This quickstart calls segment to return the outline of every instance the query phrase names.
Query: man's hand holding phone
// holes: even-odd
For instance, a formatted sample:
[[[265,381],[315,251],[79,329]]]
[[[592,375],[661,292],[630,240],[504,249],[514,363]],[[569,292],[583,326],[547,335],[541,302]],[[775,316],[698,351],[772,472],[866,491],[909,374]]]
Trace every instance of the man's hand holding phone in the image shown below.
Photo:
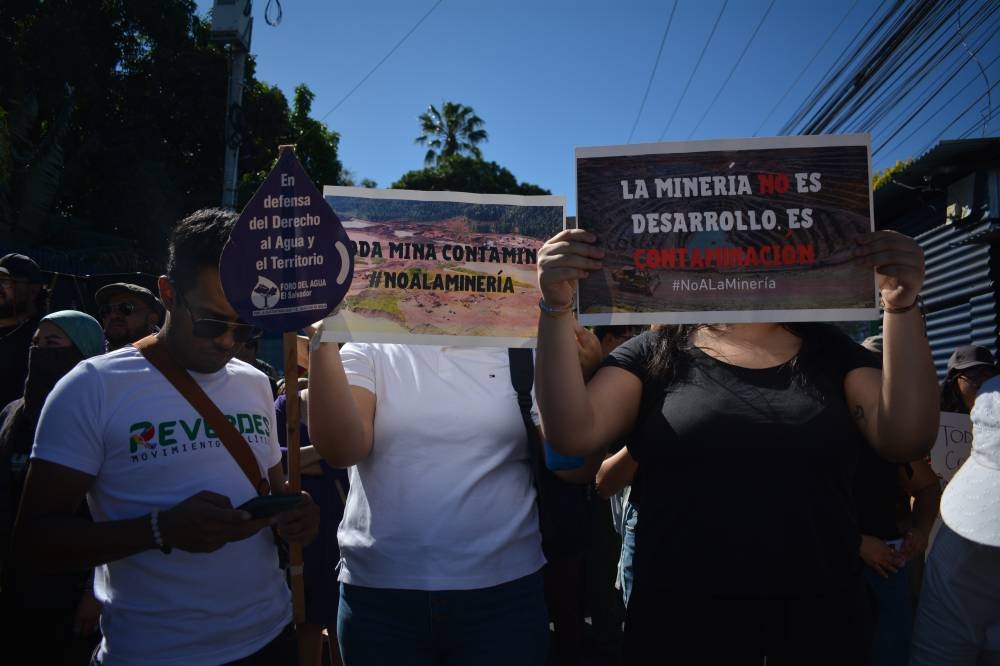
[[[254,519],[232,506],[230,499],[226,496],[206,490],[195,494],[176,505],[159,513],[158,525],[165,546],[192,552],[213,552],[227,543],[248,538],[270,524],[270,518]]]
[[[246,511],[253,520],[270,518],[293,508],[305,500],[301,495],[267,495],[254,497],[237,507],[238,510]]]
[[[275,497],[295,497],[299,501],[291,508],[276,514],[278,534],[287,542],[305,545],[311,542],[317,534],[319,529],[320,509],[307,492],[302,491],[298,494],[290,494],[287,480],[282,489],[284,495],[275,495]]]

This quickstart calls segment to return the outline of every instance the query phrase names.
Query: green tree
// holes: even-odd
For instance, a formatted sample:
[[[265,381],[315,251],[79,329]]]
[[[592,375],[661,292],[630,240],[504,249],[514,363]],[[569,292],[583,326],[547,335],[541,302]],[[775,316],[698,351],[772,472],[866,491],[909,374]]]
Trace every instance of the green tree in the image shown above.
[[[338,157],[340,134],[328,129],[325,124],[309,117],[315,95],[304,83],[296,87],[291,118],[292,126],[297,136],[297,155],[312,180],[320,187],[325,184],[340,184],[342,176],[343,167]]]
[[[264,180],[277,159],[277,146],[284,143],[296,145],[296,155],[313,182],[321,189],[323,185],[346,185],[350,179],[350,172],[344,169],[338,155],[340,135],[329,129],[325,124],[310,117],[315,94],[304,84],[297,85],[291,111],[283,93],[276,87],[256,81],[244,95],[245,118],[248,131],[241,146],[241,177],[238,206],[242,208]]]
[[[429,105],[427,111],[418,117],[422,132],[414,141],[419,145],[424,145],[428,148],[425,158],[425,165],[439,164],[442,160],[467,153],[477,159],[483,159],[478,144],[488,140],[488,134],[483,128],[484,122],[471,107],[453,102],[444,102],[440,112],[433,104]]]
[[[494,162],[489,162],[466,156],[457,155],[440,159],[435,166],[405,173],[399,180],[392,184],[391,188],[431,191],[452,191],[488,194],[506,194],[533,195],[550,194],[550,191],[529,183],[519,183],[513,174],[507,169]]]
[[[872,189],[877,190],[887,183],[891,181],[894,176],[901,171],[904,170],[912,164],[913,158],[905,160],[897,160],[895,164],[879,172],[872,175]]]
[[[44,248],[90,270],[162,270],[166,238],[174,222],[195,208],[220,204],[228,65],[226,49],[211,40],[209,23],[197,16],[194,0],[139,2],[132,0],[7,0],[0,7],[0,139],[0,238],[24,248]],[[247,64],[242,112],[233,114],[240,145],[240,206],[248,200],[276,159],[278,144],[299,142],[298,156],[318,184],[337,183],[342,170],[337,154],[339,135],[309,117],[313,96],[307,87],[297,88],[293,108],[279,89],[257,80],[252,56]]]

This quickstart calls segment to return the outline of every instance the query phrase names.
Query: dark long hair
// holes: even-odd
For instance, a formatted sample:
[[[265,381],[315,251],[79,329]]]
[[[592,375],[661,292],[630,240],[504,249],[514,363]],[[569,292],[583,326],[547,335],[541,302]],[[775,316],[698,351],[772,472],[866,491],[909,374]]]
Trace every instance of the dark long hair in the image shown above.
[[[940,410],[948,412],[969,413],[961,396],[958,391],[957,384],[958,372],[949,372],[942,383],[940,397]]]

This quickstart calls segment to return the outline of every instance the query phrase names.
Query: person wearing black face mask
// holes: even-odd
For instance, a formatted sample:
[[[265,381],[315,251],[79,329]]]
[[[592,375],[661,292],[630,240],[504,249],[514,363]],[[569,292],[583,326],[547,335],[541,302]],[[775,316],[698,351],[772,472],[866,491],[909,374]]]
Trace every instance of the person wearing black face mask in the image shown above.
[[[67,310],[53,313],[41,319],[34,333],[28,355],[28,372],[22,397],[7,404],[0,413],[0,603],[5,627],[14,635],[24,638],[37,635],[39,640],[30,642],[39,663],[85,663],[90,650],[96,645],[96,624],[99,608],[90,589],[92,576],[90,571],[78,571],[57,575],[44,575],[15,569],[5,557],[9,547],[11,531],[24,482],[38,418],[47,397],[59,380],[83,359],[103,353],[104,332],[96,320],[82,312]]]

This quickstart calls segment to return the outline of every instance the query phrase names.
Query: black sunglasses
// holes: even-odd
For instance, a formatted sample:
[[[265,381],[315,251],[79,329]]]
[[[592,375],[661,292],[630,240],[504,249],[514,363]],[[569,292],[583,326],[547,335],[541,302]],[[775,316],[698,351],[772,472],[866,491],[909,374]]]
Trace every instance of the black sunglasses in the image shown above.
[[[98,311],[102,318],[109,316],[113,311],[123,316],[127,316],[139,309],[132,302],[122,302],[115,304],[107,304],[100,307]]]
[[[192,332],[195,337],[214,339],[219,337],[231,330],[234,341],[239,344],[260,338],[263,333],[263,329],[255,325],[221,320],[210,318],[196,318],[187,303],[183,302],[184,307],[188,312],[192,322]]]

